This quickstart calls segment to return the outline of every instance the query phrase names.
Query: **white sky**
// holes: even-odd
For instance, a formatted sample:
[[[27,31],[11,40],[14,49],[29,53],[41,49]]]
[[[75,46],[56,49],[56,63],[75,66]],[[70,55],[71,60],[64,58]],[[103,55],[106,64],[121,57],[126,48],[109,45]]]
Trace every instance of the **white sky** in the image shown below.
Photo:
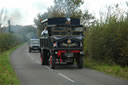
[[[49,6],[53,5],[53,0],[0,0],[0,9],[2,8],[6,8],[7,10],[7,14],[12,17],[10,17],[12,24],[21,24],[23,25],[34,24],[33,21],[34,17],[36,17],[36,16],[39,12],[43,12],[42,13],[46,11]],[[128,0],[84,0],[85,2],[85,3],[81,8],[84,10],[86,8],[88,9],[90,13],[96,14],[97,17],[98,15],[100,10],[103,10],[106,6],[114,4],[119,3],[123,4],[124,2],[128,1]]]

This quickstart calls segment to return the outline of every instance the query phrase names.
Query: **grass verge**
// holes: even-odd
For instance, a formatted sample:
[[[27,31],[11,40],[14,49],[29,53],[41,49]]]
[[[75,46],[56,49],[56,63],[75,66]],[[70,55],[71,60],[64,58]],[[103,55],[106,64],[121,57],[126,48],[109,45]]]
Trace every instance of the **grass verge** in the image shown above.
[[[98,63],[97,62],[92,60],[88,58],[85,58],[85,64],[84,65],[85,67],[97,70],[101,72],[104,72],[113,76],[118,77],[122,79],[128,80],[128,67],[122,67],[118,65],[110,65]]]
[[[9,58],[10,54],[15,50],[17,50],[15,49],[21,46],[20,44],[19,46],[17,46],[9,50],[4,52],[1,54],[0,55],[0,85],[20,85],[20,83],[17,77],[16,76],[16,75],[10,63]]]

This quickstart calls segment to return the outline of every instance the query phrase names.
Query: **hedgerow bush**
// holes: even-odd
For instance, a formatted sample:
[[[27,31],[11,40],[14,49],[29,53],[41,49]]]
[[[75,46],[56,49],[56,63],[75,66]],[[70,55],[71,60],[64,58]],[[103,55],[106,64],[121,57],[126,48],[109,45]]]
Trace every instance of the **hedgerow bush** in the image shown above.
[[[114,64],[118,64],[122,66],[128,66],[128,15],[127,17],[121,16],[121,17],[111,14],[110,14],[109,18],[108,15],[105,21],[101,23],[102,22],[99,22],[87,29],[86,34],[85,43],[86,47],[85,45],[86,52],[90,58],[96,61],[106,63],[111,65]]]
[[[0,36],[0,52],[2,52],[9,49],[10,48],[11,48],[23,42],[23,39],[22,41],[21,37],[16,36],[15,34],[5,33],[1,33]]]

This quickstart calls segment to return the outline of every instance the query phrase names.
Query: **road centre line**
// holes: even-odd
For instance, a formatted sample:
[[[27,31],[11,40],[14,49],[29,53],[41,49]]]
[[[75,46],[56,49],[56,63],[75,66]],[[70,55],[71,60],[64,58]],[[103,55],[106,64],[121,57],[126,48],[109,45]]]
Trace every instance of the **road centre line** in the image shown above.
[[[40,64],[40,62],[39,61],[34,59],[28,52],[27,54],[28,56],[36,62]]]
[[[58,73],[59,75],[63,77],[72,82],[75,83],[75,81],[66,76],[61,73]]]
[[[76,82],[73,80],[61,73],[59,73],[55,70],[52,69],[47,66],[43,66],[45,67],[51,71],[53,71],[59,75],[59,76],[63,77],[68,80],[74,83]]]
[[[46,68],[50,70],[51,71],[52,71],[54,70],[50,68],[47,66],[43,66]]]
[[[31,56],[28,52],[27,54],[28,56],[36,62],[40,64],[42,64],[37,60],[32,57],[34,56]],[[43,66],[46,68],[51,71],[54,71],[52,69],[47,66]]]
[[[30,55],[37,63],[41,64],[41,62],[37,60],[32,56]]]
[[[33,63],[35,63],[35,61],[27,54],[32,60]]]
[[[30,55],[30,52],[29,54],[27,49],[26,51],[28,56],[29,56],[34,59],[35,59],[35,61],[41,64],[40,61],[36,60],[33,56]]]
[[[74,83],[76,82],[73,80],[61,73],[59,73],[57,74],[64,78]],[[30,55],[27,51],[26,49],[26,51],[28,56],[37,63],[41,64],[39,61],[34,59],[33,56]],[[46,68],[50,70],[51,71],[55,71],[47,66],[43,66]],[[56,73],[57,73],[57,72],[56,71]]]

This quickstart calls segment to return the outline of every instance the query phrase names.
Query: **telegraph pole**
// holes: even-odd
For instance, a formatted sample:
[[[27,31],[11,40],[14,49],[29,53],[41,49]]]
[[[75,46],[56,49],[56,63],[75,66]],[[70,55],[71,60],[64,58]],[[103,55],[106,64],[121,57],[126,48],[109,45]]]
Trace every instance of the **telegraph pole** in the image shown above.
[[[10,20],[8,20],[8,29],[9,33],[11,33],[10,24]]]

